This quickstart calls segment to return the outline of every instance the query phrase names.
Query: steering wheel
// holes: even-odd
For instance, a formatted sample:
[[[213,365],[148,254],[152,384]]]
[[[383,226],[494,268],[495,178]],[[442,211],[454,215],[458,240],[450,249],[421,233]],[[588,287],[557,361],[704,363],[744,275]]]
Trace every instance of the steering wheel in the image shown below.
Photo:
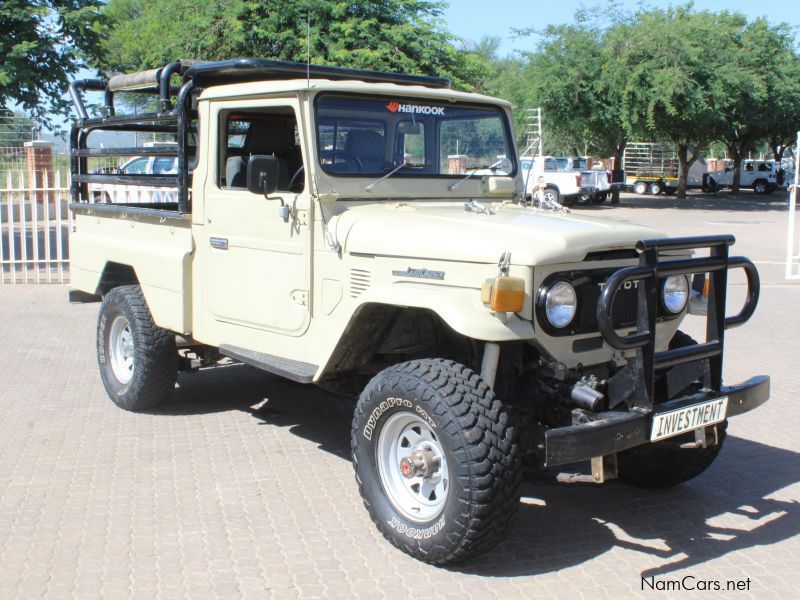
[[[356,165],[358,173],[363,171],[363,164],[360,158],[354,154],[343,150],[326,151],[323,156],[330,158],[332,162],[333,170],[338,170],[335,168],[337,164],[345,165],[344,171],[351,170],[347,168],[348,163]],[[337,160],[341,158],[342,160]]]
[[[302,191],[302,188],[297,190],[294,189],[294,185],[299,176],[304,172],[304,165],[300,165],[300,166],[295,172],[291,178],[288,185],[288,189],[291,191]]]

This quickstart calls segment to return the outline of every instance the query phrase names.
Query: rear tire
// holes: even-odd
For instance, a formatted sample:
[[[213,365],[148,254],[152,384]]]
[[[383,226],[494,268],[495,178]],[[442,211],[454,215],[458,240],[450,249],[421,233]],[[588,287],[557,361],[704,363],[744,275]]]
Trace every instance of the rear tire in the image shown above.
[[[658,489],[670,487],[690,480],[704,472],[714,461],[721,450],[726,436],[727,420],[716,425],[718,444],[704,448],[676,448],[675,444],[683,439],[690,441],[694,439],[694,432],[653,444],[647,444],[619,453],[617,457],[618,467],[618,478],[621,482],[637,487],[649,489]],[[689,346],[698,344],[695,340],[682,331],[677,331],[670,343],[670,349]]]
[[[661,184],[657,183],[654,182],[649,185],[649,192],[650,194],[655,196],[659,195],[662,191],[662,187]]]
[[[520,454],[517,431],[508,409],[477,374],[463,365],[443,359],[424,359],[399,364],[384,370],[373,378],[360,396],[353,420],[351,443],[355,476],[366,508],[379,530],[393,545],[417,559],[439,565],[456,563],[486,551],[501,541],[509,530],[519,506]]]
[[[635,193],[639,195],[644,195],[647,193],[648,189],[646,182],[638,181],[634,183],[633,189]]]
[[[99,369],[104,386],[109,396],[118,407],[131,411],[140,411],[155,407],[169,400],[173,392],[177,378],[178,358],[174,334],[156,325],[138,285],[116,287],[104,296],[97,324],[97,350]]]
[[[598,205],[603,203],[607,200],[608,194],[607,192],[603,192],[598,194],[591,199],[593,203]]]
[[[761,195],[768,193],[768,183],[762,180],[758,180],[753,183],[753,189],[754,193]]]

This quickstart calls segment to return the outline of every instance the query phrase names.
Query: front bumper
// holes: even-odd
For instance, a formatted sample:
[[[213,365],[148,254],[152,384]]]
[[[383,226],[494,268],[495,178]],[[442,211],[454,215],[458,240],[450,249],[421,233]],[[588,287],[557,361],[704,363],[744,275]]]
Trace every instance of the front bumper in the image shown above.
[[[656,414],[687,407],[718,397],[728,396],[727,418],[747,412],[766,402],[769,398],[770,380],[768,376],[761,375],[735,386],[723,387],[720,393],[702,393],[674,400],[657,405],[655,410],[651,413],[610,411],[598,414],[598,419],[588,423],[551,429],[545,433],[546,467],[560,465],[612,454],[644,444],[649,443],[653,419]]]
[[[597,303],[597,322],[604,341],[617,350],[636,350],[629,363],[608,381],[609,408],[627,405],[628,411],[614,410],[593,414],[590,422],[552,429],[546,432],[546,465],[550,466],[609,455],[650,442],[654,415],[688,407],[717,398],[728,397],[727,417],[743,413],[765,402],[769,396],[769,377],[755,377],[740,385],[728,387],[722,385],[722,360],[725,330],[745,323],[752,315],[757,305],[760,287],[757,269],[747,258],[729,256],[727,248],[735,242],[732,235],[686,238],[667,238],[638,241],[639,265],[619,269],[608,278]],[[705,342],[656,351],[656,323],[661,281],[671,275],[693,276],[698,273],[706,274],[709,284]],[[686,368],[699,361],[705,361],[704,387],[711,390],[657,404],[655,398],[655,373],[670,373],[673,367]],[[617,292],[630,282],[637,282],[636,332],[621,337],[614,327],[611,308]],[[730,268],[743,268],[748,282],[745,304],[737,315],[726,316],[727,273]],[[659,255],[661,251],[691,250],[708,248],[709,256],[687,259]],[[691,369],[683,375],[693,376]]]

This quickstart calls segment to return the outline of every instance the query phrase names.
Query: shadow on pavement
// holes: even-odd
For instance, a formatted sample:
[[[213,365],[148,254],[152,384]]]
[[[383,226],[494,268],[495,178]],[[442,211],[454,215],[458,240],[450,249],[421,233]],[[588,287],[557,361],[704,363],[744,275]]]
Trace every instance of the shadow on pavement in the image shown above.
[[[583,207],[574,206],[570,209],[578,213],[612,210],[617,207],[658,209],[677,208],[692,210],[704,210],[738,212],[784,212],[788,210],[788,200],[789,196],[787,192],[776,192],[766,195],[757,195],[746,189],[735,196],[726,191],[720,192],[716,195],[690,192],[684,200],[677,199],[673,196],[641,196],[630,194],[623,194],[619,205],[611,205],[608,201],[599,205],[591,205]]]
[[[603,555],[616,547],[648,555],[651,567],[631,577],[661,576],[679,569],[688,568],[745,548],[776,543],[800,534],[800,502],[771,497],[778,491],[800,481],[800,454],[729,435],[720,457],[708,471],[691,482],[666,490],[649,492],[614,482],[603,485],[558,482],[553,471],[527,476],[522,487],[520,514],[507,539],[489,553],[458,566],[452,570],[487,576],[523,576],[556,571],[592,560],[604,560]],[[259,424],[287,428],[294,435],[316,444],[319,448],[345,460],[350,460],[350,424],[355,400],[329,394],[315,387],[298,385],[244,365],[235,364],[200,371],[181,378],[173,401],[153,414],[172,415],[206,414],[236,410],[251,414]]]

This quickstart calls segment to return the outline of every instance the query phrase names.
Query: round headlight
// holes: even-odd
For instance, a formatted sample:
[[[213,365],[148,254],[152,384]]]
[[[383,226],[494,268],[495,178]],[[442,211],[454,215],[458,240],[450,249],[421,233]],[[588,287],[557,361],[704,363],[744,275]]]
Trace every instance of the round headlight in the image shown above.
[[[575,315],[577,306],[577,298],[575,290],[571,284],[565,281],[556,282],[548,291],[545,300],[545,311],[547,319],[551,325],[557,328],[562,328],[568,325],[573,319]]]
[[[666,278],[662,291],[662,298],[664,306],[671,314],[678,314],[685,308],[688,298],[689,285],[686,277],[682,275],[678,276],[673,276]]]

